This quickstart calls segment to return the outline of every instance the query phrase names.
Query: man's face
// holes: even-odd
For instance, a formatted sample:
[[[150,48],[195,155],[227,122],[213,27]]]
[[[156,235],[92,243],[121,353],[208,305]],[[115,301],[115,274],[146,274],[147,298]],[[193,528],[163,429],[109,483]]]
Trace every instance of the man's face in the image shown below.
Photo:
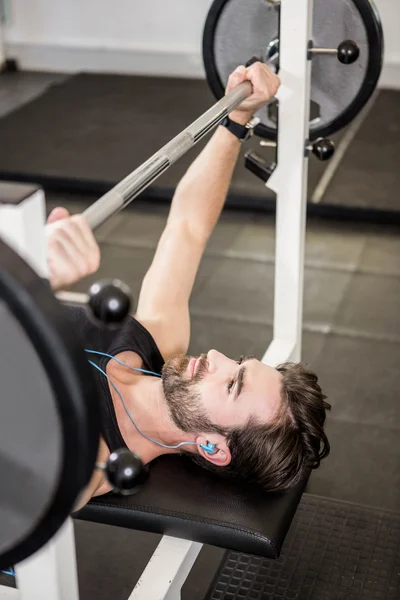
[[[246,358],[242,361],[234,361],[213,349],[206,354],[197,357],[180,356],[171,358],[164,366],[162,382],[166,401],[175,424],[184,432],[222,433],[234,427],[245,426],[250,417],[255,417],[264,424],[273,421],[277,414],[280,406],[281,376],[277,370],[253,358]]]

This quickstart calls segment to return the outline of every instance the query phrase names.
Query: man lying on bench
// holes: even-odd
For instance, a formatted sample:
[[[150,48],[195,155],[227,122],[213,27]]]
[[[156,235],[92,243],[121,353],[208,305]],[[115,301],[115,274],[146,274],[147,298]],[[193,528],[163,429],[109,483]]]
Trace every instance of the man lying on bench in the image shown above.
[[[145,464],[165,453],[187,453],[203,467],[256,484],[270,491],[284,491],[296,484],[309,468],[317,468],[329,452],[329,444],[324,431],[326,412],[330,408],[314,374],[303,364],[286,364],[273,368],[252,357],[233,360],[213,350],[198,357],[186,356],[190,335],[189,299],[204,249],[221,213],[240,149],[240,141],[253,114],[276,94],[280,83],[278,77],[264,65],[256,63],[248,68],[240,67],[230,76],[227,91],[247,79],[253,84],[253,94],[229,116],[236,125],[232,128],[229,121],[220,127],[186,173],[176,189],[166,226],[162,234],[152,263],[143,281],[135,318],[130,317],[118,331],[110,332],[100,331],[88,318],[83,308],[71,308],[71,316],[80,334],[97,381],[102,420],[102,436],[99,447],[98,462],[106,462],[111,451],[126,446],[139,455]],[[70,216],[64,208],[56,208],[50,215],[46,226],[52,289],[61,289],[96,271],[100,262],[100,251],[92,232],[81,215]],[[90,498],[112,490],[101,470],[95,472],[79,503],[81,508]]]

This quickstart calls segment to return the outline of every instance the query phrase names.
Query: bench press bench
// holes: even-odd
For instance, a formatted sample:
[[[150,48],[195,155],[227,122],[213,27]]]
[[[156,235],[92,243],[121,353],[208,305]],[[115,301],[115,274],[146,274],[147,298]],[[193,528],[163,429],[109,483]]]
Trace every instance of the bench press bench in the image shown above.
[[[255,489],[247,489],[202,470],[185,457],[173,456],[163,456],[152,465],[147,485],[135,495],[124,497],[111,494],[93,500],[74,516],[79,519],[137,530],[141,530],[164,535],[130,599],[140,598],[178,600],[180,596],[180,590],[203,544],[207,544],[272,559],[278,559],[286,535],[292,521],[305,486],[305,480],[295,489],[285,494],[267,495]],[[170,561],[174,563],[166,571],[166,578],[161,577]]]
[[[139,492],[131,496],[106,495],[93,500],[73,516],[79,519],[156,533],[275,559],[279,557],[281,548],[305,486],[305,481],[289,493],[267,495],[254,488],[246,489],[232,482],[205,471],[192,463],[189,458],[177,456],[163,456],[152,464],[148,482]]]

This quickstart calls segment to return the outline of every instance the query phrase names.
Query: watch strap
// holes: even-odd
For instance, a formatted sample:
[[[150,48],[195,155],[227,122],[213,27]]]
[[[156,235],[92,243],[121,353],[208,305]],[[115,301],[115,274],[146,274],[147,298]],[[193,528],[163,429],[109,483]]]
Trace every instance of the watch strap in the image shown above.
[[[229,117],[225,117],[220,124],[223,126],[234,135],[241,141],[246,140],[249,136],[251,130],[247,127],[233,121]]]

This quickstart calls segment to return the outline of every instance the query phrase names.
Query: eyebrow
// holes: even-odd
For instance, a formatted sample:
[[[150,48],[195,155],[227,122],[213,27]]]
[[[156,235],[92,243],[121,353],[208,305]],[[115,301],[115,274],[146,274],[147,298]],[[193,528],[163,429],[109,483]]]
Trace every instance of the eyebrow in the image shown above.
[[[237,379],[237,382],[235,396],[235,400],[238,398],[241,393],[243,389],[244,383],[244,377],[246,369],[246,367],[242,366],[239,371]]]
[[[235,394],[235,400],[237,400],[243,389],[244,385],[244,379],[246,371],[246,367],[242,366],[239,371],[238,374],[237,378],[237,382]],[[250,360],[254,360],[256,356],[250,355],[242,357],[242,365],[246,362]]]

